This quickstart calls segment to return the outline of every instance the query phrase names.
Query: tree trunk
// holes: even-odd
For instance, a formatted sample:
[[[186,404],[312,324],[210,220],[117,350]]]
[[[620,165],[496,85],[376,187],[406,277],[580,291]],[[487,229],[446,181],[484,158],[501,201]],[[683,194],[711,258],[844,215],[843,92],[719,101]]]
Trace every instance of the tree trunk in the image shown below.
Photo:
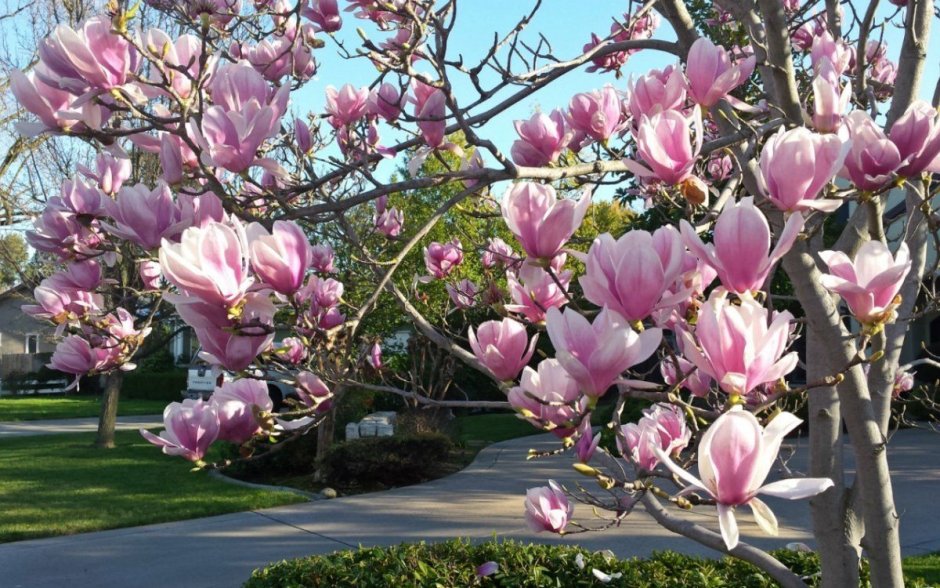
[[[118,369],[106,375],[105,387],[101,400],[101,406],[95,447],[109,449],[115,447],[115,429],[119,397],[123,380],[123,372]]]
[[[810,499],[814,534],[820,556],[823,588],[840,588],[859,585],[860,542],[864,526],[850,504],[850,490],[845,487],[843,463],[844,452],[841,415],[837,391],[834,386],[811,390],[809,394],[808,418],[809,422],[810,460],[809,475],[813,477],[824,477],[832,479],[834,486],[825,492]],[[821,357],[821,344],[817,334],[808,329],[807,334],[807,358]],[[818,361],[808,361],[807,380],[811,382],[818,381],[827,375]]]
[[[325,456],[332,445],[334,436],[335,422],[335,408],[331,408],[324,416],[317,428],[317,446],[316,457],[318,460]]]

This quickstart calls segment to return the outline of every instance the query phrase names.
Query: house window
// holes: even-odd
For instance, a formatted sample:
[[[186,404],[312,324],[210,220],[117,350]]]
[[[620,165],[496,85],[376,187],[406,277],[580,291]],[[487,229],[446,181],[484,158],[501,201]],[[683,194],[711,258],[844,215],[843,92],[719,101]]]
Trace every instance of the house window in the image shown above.
[[[39,352],[39,334],[27,334],[25,337],[25,353],[30,354],[35,354]]]

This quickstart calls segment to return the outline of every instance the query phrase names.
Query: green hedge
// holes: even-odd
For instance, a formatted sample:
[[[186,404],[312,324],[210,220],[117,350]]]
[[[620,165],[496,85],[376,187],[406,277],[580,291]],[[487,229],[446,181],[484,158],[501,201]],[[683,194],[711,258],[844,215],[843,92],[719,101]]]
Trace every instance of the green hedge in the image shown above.
[[[255,571],[244,588],[299,588],[338,587],[377,588],[390,586],[443,587],[467,586],[538,587],[573,587],[604,586],[593,575],[592,568],[610,574],[619,572],[623,576],[605,585],[635,588],[760,588],[777,586],[770,577],[747,563],[731,558],[717,560],[693,557],[672,552],[660,552],[647,559],[618,560],[577,547],[529,544],[507,541],[473,545],[463,539],[436,544],[406,544],[385,548],[367,548],[281,562]],[[818,581],[819,564],[816,555],[783,550],[773,554],[789,568],[807,579],[811,586]],[[492,561],[498,563],[498,572],[479,580],[475,575],[477,566]],[[579,553],[583,556],[584,568],[579,568],[575,561]],[[868,585],[867,570],[863,570],[863,585]]]
[[[166,372],[156,372],[136,371],[128,372],[124,377],[121,395],[126,398],[173,401],[180,401],[182,397],[181,392],[186,389],[187,373],[184,369]]]
[[[434,433],[423,433],[412,435],[358,439],[333,445],[320,462],[321,473],[326,484],[344,489],[367,489],[404,486],[422,482],[433,478],[447,459],[454,445],[446,435]]]

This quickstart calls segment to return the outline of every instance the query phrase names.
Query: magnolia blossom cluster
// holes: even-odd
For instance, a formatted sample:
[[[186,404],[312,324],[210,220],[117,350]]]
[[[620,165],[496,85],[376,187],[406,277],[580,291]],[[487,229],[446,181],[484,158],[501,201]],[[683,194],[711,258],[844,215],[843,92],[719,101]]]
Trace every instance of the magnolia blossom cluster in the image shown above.
[[[201,463],[209,447],[216,441],[225,441],[238,444],[244,443],[263,431],[273,433],[275,428],[296,426],[297,420],[281,422],[273,413],[273,405],[266,382],[249,377],[225,383],[216,389],[208,400],[189,399],[169,404],[163,412],[164,429],[158,436],[144,429],[139,430],[143,437],[160,448],[167,455],[180,456],[192,462]],[[318,377],[309,372],[299,372],[295,381],[297,396],[303,405],[321,412],[328,409],[332,393]]]

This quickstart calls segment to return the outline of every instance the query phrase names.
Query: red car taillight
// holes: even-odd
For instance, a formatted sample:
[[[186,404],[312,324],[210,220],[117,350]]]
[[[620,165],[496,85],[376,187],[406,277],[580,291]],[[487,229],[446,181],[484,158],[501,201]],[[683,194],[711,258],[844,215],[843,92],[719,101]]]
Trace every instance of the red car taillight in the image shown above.
[[[216,387],[220,387],[223,385],[224,381],[224,373],[220,373],[216,379]]]

